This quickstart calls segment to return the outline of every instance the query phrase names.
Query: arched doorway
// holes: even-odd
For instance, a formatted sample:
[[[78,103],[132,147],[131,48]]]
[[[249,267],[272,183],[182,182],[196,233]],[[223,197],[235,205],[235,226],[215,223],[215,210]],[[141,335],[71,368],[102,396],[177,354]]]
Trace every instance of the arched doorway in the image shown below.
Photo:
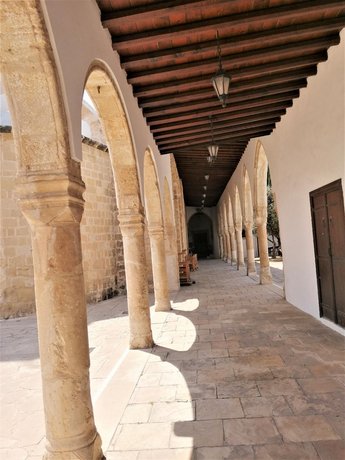
[[[201,212],[197,212],[189,219],[188,226],[188,233],[190,250],[192,250],[192,252],[197,254],[199,259],[204,259],[213,255],[213,237],[212,220],[205,213]]]

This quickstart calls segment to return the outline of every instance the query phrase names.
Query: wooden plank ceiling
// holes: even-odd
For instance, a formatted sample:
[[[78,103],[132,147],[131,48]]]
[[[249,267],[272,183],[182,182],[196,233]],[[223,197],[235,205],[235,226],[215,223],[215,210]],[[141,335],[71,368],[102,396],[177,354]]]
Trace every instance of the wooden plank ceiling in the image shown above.
[[[206,196],[205,206],[215,206],[251,138],[270,134],[295,98],[299,97],[300,89],[307,86],[307,77],[317,73],[317,64],[326,60],[328,47],[339,44],[339,32],[345,24],[345,1],[338,0],[105,0],[98,0],[103,25],[111,34],[113,46],[120,56],[121,64],[155,139],[161,154],[173,153],[183,182],[186,205],[200,207],[203,192]],[[217,30],[219,35],[222,64],[231,77],[230,91],[226,108],[222,108],[211,83],[211,77],[218,71]],[[219,145],[218,159],[211,166],[207,161],[207,146],[211,140],[210,116],[212,116],[215,142]],[[206,174],[210,176],[205,193],[204,188]]]

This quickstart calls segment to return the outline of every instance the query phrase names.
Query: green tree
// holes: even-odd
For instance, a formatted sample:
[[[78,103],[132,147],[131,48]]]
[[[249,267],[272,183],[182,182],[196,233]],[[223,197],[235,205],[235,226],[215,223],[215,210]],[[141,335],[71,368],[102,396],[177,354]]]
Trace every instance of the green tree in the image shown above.
[[[281,246],[279,228],[279,223],[275,203],[274,196],[271,185],[270,181],[269,179],[267,187],[267,229],[268,235],[272,238],[269,238],[273,245],[272,258],[276,258],[277,254],[281,249],[280,248]]]

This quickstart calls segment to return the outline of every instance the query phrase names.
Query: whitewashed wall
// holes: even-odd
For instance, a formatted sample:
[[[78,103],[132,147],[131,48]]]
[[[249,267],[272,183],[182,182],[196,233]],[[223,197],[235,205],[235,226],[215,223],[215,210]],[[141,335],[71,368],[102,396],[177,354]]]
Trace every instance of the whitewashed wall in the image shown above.
[[[342,179],[343,192],[345,177],[345,94],[344,90],[345,80],[344,70],[345,66],[345,29],[341,34],[341,43],[337,46],[329,49],[327,61],[319,65],[317,75],[309,78],[307,88],[301,90],[299,99],[295,100],[293,104],[271,135],[257,139],[253,139],[249,144],[223,195],[229,191],[233,197],[235,185],[239,186],[242,203],[243,201],[242,178],[244,164],[248,170],[252,191],[254,191],[254,164],[257,142],[260,141],[264,147],[269,163],[273,188],[276,193],[284,261],[285,289],[287,300],[304,311],[318,318],[319,310],[309,194],[312,191],[337,179]]]

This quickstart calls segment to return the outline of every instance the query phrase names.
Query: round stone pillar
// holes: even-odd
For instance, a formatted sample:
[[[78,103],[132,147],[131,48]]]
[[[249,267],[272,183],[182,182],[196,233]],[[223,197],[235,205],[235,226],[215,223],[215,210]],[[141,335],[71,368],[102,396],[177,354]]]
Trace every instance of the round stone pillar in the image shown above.
[[[221,234],[219,235],[220,239],[220,259],[223,259],[224,251],[224,246],[223,235]]]
[[[257,225],[258,245],[259,245],[260,261],[260,284],[272,284],[272,277],[270,269],[268,252],[267,231],[266,227],[266,223]]]
[[[252,230],[252,222],[248,222],[244,224],[245,226],[246,237],[247,257],[247,275],[251,274],[252,273],[256,273],[256,272],[254,253],[253,235]]]
[[[96,430],[90,393],[89,370],[89,353],[86,306],[84,288],[80,231],[80,223],[84,206],[83,197],[84,185],[80,178],[79,164],[71,162],[70,171],[62,170],[49,173],[38,173],[21,177],[18,182],[18,189],[21,208],[31,228],[37,319],[47,444],[44,460],[102,460],[101,440]]]
[[[238,270],[240,266],[244,266],[244,255],[243,251],[242,232],[242,226],[240,226],[236,225],[235,228],[236,237],[237,253],[237,268]]]
[[[233,265],[237,265],[237,246],[235,234],[235,231],[233,227],[229,227],[230,240],[231,250],[231,264]]]
[[[149,227],[148,229],[150,240],[154,283],[155,303],[155,311],[170,311],[171,309],[169,293],[168,281],[165,254],[165,247],[163,227],[159,226]]]
[[[260,284],[272,284],[272,277],[270,269],[269,260],[268,250],[267,231],[267,206],[257,206],[256,211],[256,219],[258,242],[260,258]]]
[[[230,234],[228,230],[226,230],[225,233],[226,242],[227,250],[227,256],[226,261],[227,263],[231,263],[231,245]]]
[[[120,212],[118,217],[123,240],[124,255],[126,278],[128,310],[130,331],[130,349],[136,349],[149,348],[153,346],[149,305],[148,297],[147,274],[147,270],[145,254],[144,225],[144,217],[142,211],[125,210]]]

